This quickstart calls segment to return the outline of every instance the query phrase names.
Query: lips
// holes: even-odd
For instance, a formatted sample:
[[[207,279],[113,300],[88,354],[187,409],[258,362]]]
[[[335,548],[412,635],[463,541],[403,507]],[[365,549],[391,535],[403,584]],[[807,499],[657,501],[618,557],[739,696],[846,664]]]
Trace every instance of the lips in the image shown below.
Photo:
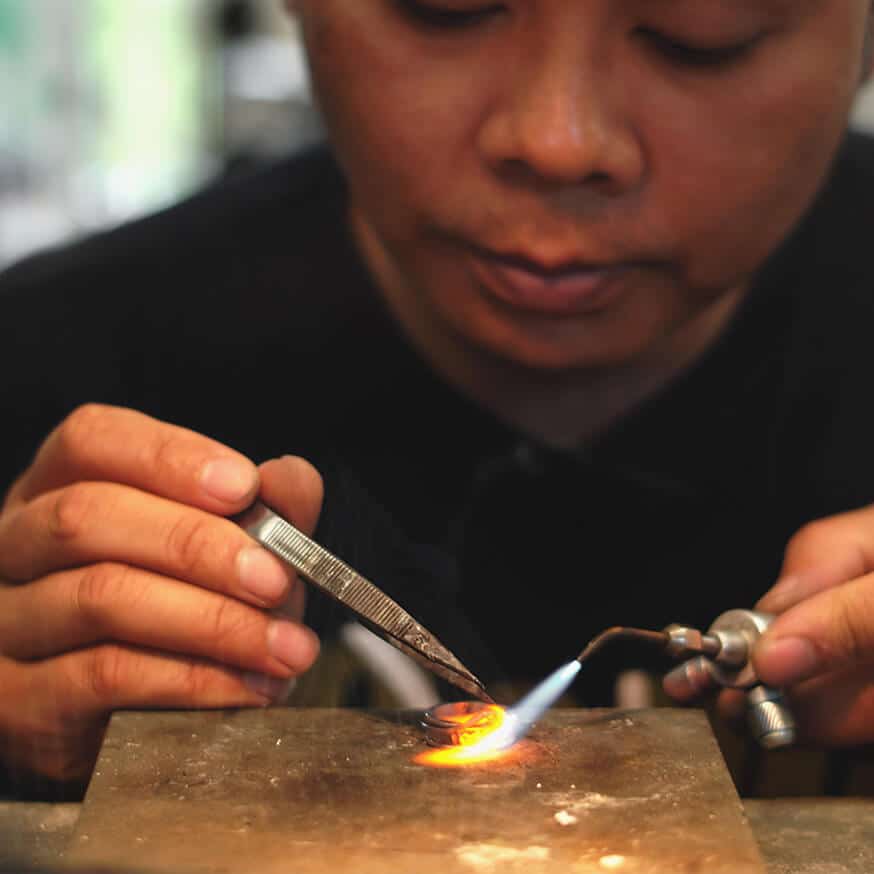
[[[480,285],[495,298],[516,309],[542,315],[559,317],[595,313],[610,306],[620,293],[622,285],[621,279],[629,272],[630,264],[601,264],[575,260],[556,261],[551,264],[524,254],[496,252],[488,249],[476,248],[470,254],[472,270]]]

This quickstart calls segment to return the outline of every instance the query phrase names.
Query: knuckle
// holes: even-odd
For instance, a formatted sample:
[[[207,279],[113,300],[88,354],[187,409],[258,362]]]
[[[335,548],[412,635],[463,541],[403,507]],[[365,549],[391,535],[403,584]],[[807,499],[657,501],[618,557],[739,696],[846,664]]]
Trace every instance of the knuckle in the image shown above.
[[[129,659],[127,650],[115,645],[104,645],[91,650],[84,663],[85,683],[95,699],[99,702],[109,705],[118,698],[126,686]]]
[[[108,562],[92,565],[86,568],[75,583],[73,597],[76,611],[88,625],[104,626],[117,603],[119,595],[124,585],[124,581],[129,571],[125,566]]]
[[[56,493],[53,499],[48,519],[49,534],[55,539],[61,541],[67,541],[79,539],[88,526],[88,521],[93,511],[94,497],[88,483],[75,483]]]
[[[190,573],[202,565],[211,548],[210,527],[210,520],[194,513],[185,513],[171,526],[167,539],[167,548],[170,561],[184,573]]]
[[[192,660],[178,662],[178,671],[177,686],[181,694],[187,699],[195,703],[210,697],[215,681],[215,670],[203,663]]]
[[[82,459],[90,456],[95,446],[99,445],[101,434],[105,431],[109,408],[103,405],[95,403],[88,403],[76,408],[61,424],[58,429],[58,437],[66,455],[76,459]]]
[[[874,629],[871,618],[874,614],[874,587],[867,583],[860,587],[853,587],[852,595],[833,598],[829,625],[834,648],[833,657],[847,663],[870,662],[874,645]]]
[[[154,471],[161,476],[172,477],[177,475],[180,470],[186,467],[186,460],[187,454],[175,433],[169,430],[161,429],[152,440],[143,442],[141,464],[145,467]]]
[[[825,518],[807,522],[792,535],[787,543],[784,553],[784,558],[790,562],[799,565],[804,566],[816,561],[824,551],[830,551],[835,545],[836,541],[844,538],[845,531],[835,518]]]
[[[237,602],[225,597],[217,597],[215,606],[210,609],[205,619],[207,634],[218,650],[224,649],[232,642],[240,639],[253,629],[256,622],[267,622],[261,616],[249,611]]]
[[[792,536],[789,542],[789,549],[799,549],[811,544],[815,544],[829,537],[832,526],[831,521],[827,519],[818,519],[806,523]]]

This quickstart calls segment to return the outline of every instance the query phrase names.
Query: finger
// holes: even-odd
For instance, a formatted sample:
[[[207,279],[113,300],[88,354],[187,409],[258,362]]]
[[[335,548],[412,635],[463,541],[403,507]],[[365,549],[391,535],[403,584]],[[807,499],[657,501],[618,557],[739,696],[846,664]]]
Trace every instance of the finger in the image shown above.
[[[300,580],[296,580],[292,586],[288,595],[272,612],[274,616],[283,617],[299,622],[303,620],[305,612],[306,600],[306,587]]]
[[[0,659],[5,700],[15,702],[15,707],[2,712],[3,759],[15,770],[25,769],[56,779],[72,779],[91,772],[108,712],[118,709],[263,707],[283,697],[287,683],[279,679],[246,674],[206,661],[116,645],[107,645],[70,653],[52,660],[28,664],[19,664]]]
[[[759,602],[758,609],[768,612],[780,613],[818,592],[863,575],[874,569],[874,508],[865,508],[812,522],[805,526],[794,535],[787,546],[778,582]]]
[[[206,709],[232,707],[263,706],[273,701],[273,693],[280,695],[286,684],[280,679],[252,675],[202,659],[114,644],[107,644],[72,653],[38,664],[43,667],[43,676],[57,700],[60,713],[78,716],[100,715],[118,709],[184,708]]]
[[[305,460],[298,457],[288,456],[266,462],[259,467],[261,479],[261,496],[265,503],[306,533],[311,534],[315,528],[323,501],[323,481],[317,470]],[[281,615],[300,620],[305,612],[306,588],[299,583],[292,586],[291,592],[281,607]]]
[[[860,576],[864,571],[857,559],[859,555],[855,553],[823,562],[821,565],[795,571],[780,578],[773,588],[760,599],[756,606],[757,610],[767,613],[779,614],[820,592],[839,585]]]
[[[218,591],[260,606],[275,606],[286,598],[294,576],[289,567],[258,546],[232,521],[176,502],[143,493],[129,487],[106,483],[79,483],[43,495],[0,516],[0,576],[10,582],[25,582],[71,567],[104,562],[125,563]]]
[[[305,533],[312,534],[318,520],[323,500],[324,491],[322,478],[316,469],[304,459],[293,456],[287,456],[266,462],[259,467],[261,482],[261,496],[265,503]]]
[[[162,422],[133,410],[90,404],[75,410],[45,441],[31,466],[12,488],[7,499],[7,506],[13,506],[41,494],[81,480],[104,480],[124,484],[223,515],[239,512],[253,500],[258,488],[257,470],[251,461],[220,443],[189,430]]]
[[[764,683],[777,687],[789,686],[817,675],[865,664],[874,660],[874,573],[812,596],[791,608],[776,619],[758,642],[753,653],[753,660],[758,675]]]
[[[795,718],[801,742],[834,747],[870,744],[874,739],[874,669],[869,664],[864,671],[855,668],[837,672],[816,678],[793,687],[787,694],[787,703]]]
[[[667,695],[677,702],[686,704],[699,700],[708,692],[714,688],[715,682],[713,671],[713,663],[706,656],[699,656],[688,660],[674,668],[665,675],[662,682],[663,688]]]
[[[53,686],[48,683],[42,666],[24,665],[0,657],[0,678],[4,694],[0,706],[0,761],[13,784],[30,784],[34,775],[58,781],[70,781],[88,777],[98,753],[108,714],[82,716],[75,713],[68,707],[58,710],[59,697]],[[16,702],[14,707],[4,707],[2,702]]]
[[[0,640],[4,654],[19,660],[44,659],[103,641],[117,641],[192,656],[199,656],[254,672],[285,678],[303,673],[314,663],[319,647],[317,636],[300,624],[272,618],[263,611],[230,598],[129,566],[104,563],[53,575],[34,583],[0,591]]]
[[[736,722],[740,720],[745,716],[747,707],[746,693],[740,690],[730,689],[723,689],[719,694],[717,698],[717,711],[722,718],[729,722]]]

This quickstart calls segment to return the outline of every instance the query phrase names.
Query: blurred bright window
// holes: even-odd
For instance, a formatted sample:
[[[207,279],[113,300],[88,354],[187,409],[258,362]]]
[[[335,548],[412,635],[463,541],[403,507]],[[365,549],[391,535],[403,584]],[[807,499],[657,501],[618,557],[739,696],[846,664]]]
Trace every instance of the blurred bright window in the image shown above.
[[[0,263],[61,238],[117,222],[168,203],[197,184],[211,171],[209,104],[218,98],[210,90],[215,53],[209,47],[205,13],[211,0],[0,0]]]

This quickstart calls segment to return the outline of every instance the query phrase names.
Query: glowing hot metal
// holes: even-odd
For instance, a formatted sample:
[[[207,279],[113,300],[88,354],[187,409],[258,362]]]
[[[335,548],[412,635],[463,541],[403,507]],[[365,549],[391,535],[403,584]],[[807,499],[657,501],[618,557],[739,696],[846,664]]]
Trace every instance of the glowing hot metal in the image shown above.
[[[497,707],[488,708],[478,701],[438,706],[423,722],[430,743],[443,748],[421,754],[415,761],[427,764],[454,766],[497,759],[524,738],[538,719],[569,687],[581,669],[582,663],[611,642],[630,639],[655,644],[676,659],[692,659],[668,675],[665,685],[674,689],[678,697],[690,697],[692,692],[701,692],[708,684],[748,690],[749,718],[756,737],[768,749],[794,743],[796,725],[779,692],[760,684],[751,661],[752,647],[771,621],[771,616],[746,610],[731,610],[721,615],[706,633],[691,627],[673,624],[661,631],[615,626],[594,637],[574,660],[560,667],[512,707],[504,711]],[[454,717],[441,723],[440,711]]]
[[[443,765],[460,765],[493,760],[524,738],[536,722],[570,686],[580,669],[580,662],[575,660],[562,666],[550,675],[512,707],[505,710],[472,703],[439,707],[425,718],[424,724],[429,743],[446,744],[444,749],[428,751],[416,759],[421,763]]]

